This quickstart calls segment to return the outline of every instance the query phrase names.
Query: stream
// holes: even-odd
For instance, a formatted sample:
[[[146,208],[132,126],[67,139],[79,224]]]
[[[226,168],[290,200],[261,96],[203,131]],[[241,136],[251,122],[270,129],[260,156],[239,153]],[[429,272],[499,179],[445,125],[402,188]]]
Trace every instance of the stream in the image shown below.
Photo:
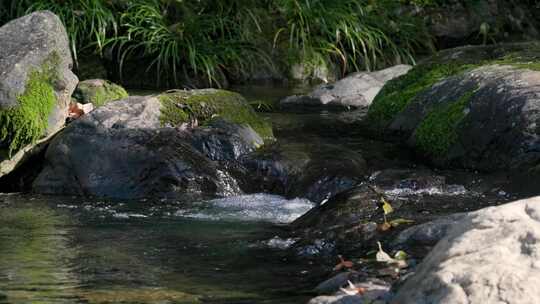
[[[267,194],[255,194],[204,201],[185,199],[167,200],[158,198],[138,201],[119,201],[16,194],[1,194],[0,202],[0,303],[266,303],[306,303],[314,294],[310,291],[328,275],[328,267],[315,259],[297,256],[284,249],[288,246],[286,225],[312,208],[314,204],[303,198],[286,199],[280,196]],[[366,161],[370,172],[391,168],[417,168],[415,157],[400,146],[363,137],[358,131],[346,126],[339,130],[334,129],[335,121],[343,118],[343,114],[329,112],[263,113],[274,125],[276,136],[283,144],[298,143],[343,145],[362,154]],[[483,176],[479,174],[461,171],[445,171],[437,173],[445,176],[449,183],[463,185],[469,190],[481,193],[488,191],[506,198],[515,197],[508,190],[508,176]],[[238,90],[251,100],[263,99],[274,101],[292,92],[285,89],[242,88]]]

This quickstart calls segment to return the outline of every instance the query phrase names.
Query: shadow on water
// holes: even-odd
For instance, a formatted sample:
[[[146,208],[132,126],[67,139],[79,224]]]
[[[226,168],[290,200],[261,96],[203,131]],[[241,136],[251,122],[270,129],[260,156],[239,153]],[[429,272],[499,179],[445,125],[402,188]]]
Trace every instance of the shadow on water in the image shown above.
[[[193,219],[169,215],[174,208],[163,202],[145,202],[144,210],[154,210],[154,214],[140,214],[140,202],[81,202],[71,198],[32,197],[20,195],[1,196],[0,212],[0,303],[292,303],[305,302],[309,297],[309,291],[320,275],[309,261],[289,256],[283,251],[266,246],[265,241],[282,232],[283,228],[269,223]],[[160,208],[167,205],[165,212]],[[120,211],[114,206],[122,206]]]

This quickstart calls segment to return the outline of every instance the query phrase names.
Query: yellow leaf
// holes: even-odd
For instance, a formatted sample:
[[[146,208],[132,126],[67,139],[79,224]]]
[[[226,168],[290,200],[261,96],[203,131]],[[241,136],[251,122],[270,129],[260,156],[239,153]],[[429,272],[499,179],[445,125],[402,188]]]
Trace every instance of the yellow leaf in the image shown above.
[[[385,215],[392,213],[394,211],[392,206],[390,204],[384,197],[381,197],[381,201],[383,210]]]

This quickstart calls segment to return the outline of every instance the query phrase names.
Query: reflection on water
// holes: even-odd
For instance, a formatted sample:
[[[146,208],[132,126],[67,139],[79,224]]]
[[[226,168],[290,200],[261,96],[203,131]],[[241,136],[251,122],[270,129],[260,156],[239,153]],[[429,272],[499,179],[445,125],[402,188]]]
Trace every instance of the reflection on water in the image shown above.
[[[184,204],[180,202],[161,201],[157,202],[85,202],[75,198],[54,198],[13,195],[0,195],[0,303],[293,303],[304,302],[310,296],[306,293],[320,277],[308,263],[289,256],[285,252],[265,246],[268,240],[281,233],[281,228],[268,223],[254,221],[246,222],[241,221],[203,220],[178,217],[174,215]]]

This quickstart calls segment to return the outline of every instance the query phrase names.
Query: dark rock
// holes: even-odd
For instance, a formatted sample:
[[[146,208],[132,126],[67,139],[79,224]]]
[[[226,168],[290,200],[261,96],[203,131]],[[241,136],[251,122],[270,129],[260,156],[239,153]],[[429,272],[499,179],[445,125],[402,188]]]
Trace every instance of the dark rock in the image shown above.
[[[386,128],[390,133],[398,134],[419,153],[441,167],[455,166],[488,171],[515,169],[529,169],[540,162],[539,142],[540,105],[537,101],[540,95],[540,73],[537,69],[537,63],[540,57],[540,45],[534,43],[491,47],[462,48],[440,54],[413,69],[407,76],[396,80],[384,88],[375,100],[368,114],[368,120],[372,120],[374,124],[387,120]]]
[[[220,161],[234,160],[243,154],[255,150],[263,140],[248,126],[240,126],[227,122],[217,120],[202,128],[195,127],[182,129],[163,126],[162,112],[164,108],[160,99],[156,97],[132,97],[106,104],[72,123],[50,144],[45,157],[45,167],[33,184],[33,190],[38,193],[59,194],[72,194],[119,198],[160,197],[172,197],[186,193],[197,193],[208,196],[221,196],[241,193],[236,180],[229,173]]]
[[[341,272],[325,281],[320,283],[315,289],[316,292],[320,294],[327,294],[337,292],[342,287],[344,287],[354,274],[353,272],[347,272]]]
[[[325,203],[314,208],[293,222],[291,226],[296,236],[301,239],[293,246],[300,252],[305,252],[304,248],[310,248],[309,253],[329,253],[333,252],[357,254],[363,250],[369,250],[376,248],[375,241],[385,239],[392,239],[401,231],[409,227],[413,223],[399,225],[386,231],[380,229],[384,221],[384,214],[380,198],[384,197],[391,205],[394,211],[386,217],[388,221],[400,219],[412,220],[416,224],[427,222],[442,216],[466,210],[473,210],[496,203],[492,197],[485,197],[473,192],[469,192],[463,187],[458,187],[460,191],[453,191],[457,187],[446,184],[443,178],[427,170],[387,170],[370,179],[369,183],[363,183],[332,197]],[[318,243],[326,244],[320,251],[312,245]],[[390,182],[385,176],[389,177],[393,176],[396,180]],[[424,187],[418,187],[423,183]]]
[[[246,167],[252,171],[256,179],[255,183],[262,185],[263,190],[284,194],[289,197],[305,197],[314,202],[318,203],[342,191],[349,189],[363,180],[366,173],[366,164],[361,155],[353,151],[332,145],[326,145],[295,143],[279,143],[263,149],[254,154],[249,155],[242,160]]]
[[[516,0],[486,0],[472,1],[455,0],[445,1],[439,5],[429,6],[417,12],[426,19],[427,27],[441,48],[453,47],[470,43],[479,43],[497,41],[519,41],[536,39],[540,38],[540,19],[537,18],[540,6],[530,1]],[[486,37],[481,32],[483,27],[486,31]]]
[[[435,246],[435,244],[447,235],[451,228],[457,225],[466,215],[462,213],[442,217],[432,221],[411,227],[401,232],[394,241],[392,245],[396,246],[406,244],[410,246],[416,246],[420,245]]]

